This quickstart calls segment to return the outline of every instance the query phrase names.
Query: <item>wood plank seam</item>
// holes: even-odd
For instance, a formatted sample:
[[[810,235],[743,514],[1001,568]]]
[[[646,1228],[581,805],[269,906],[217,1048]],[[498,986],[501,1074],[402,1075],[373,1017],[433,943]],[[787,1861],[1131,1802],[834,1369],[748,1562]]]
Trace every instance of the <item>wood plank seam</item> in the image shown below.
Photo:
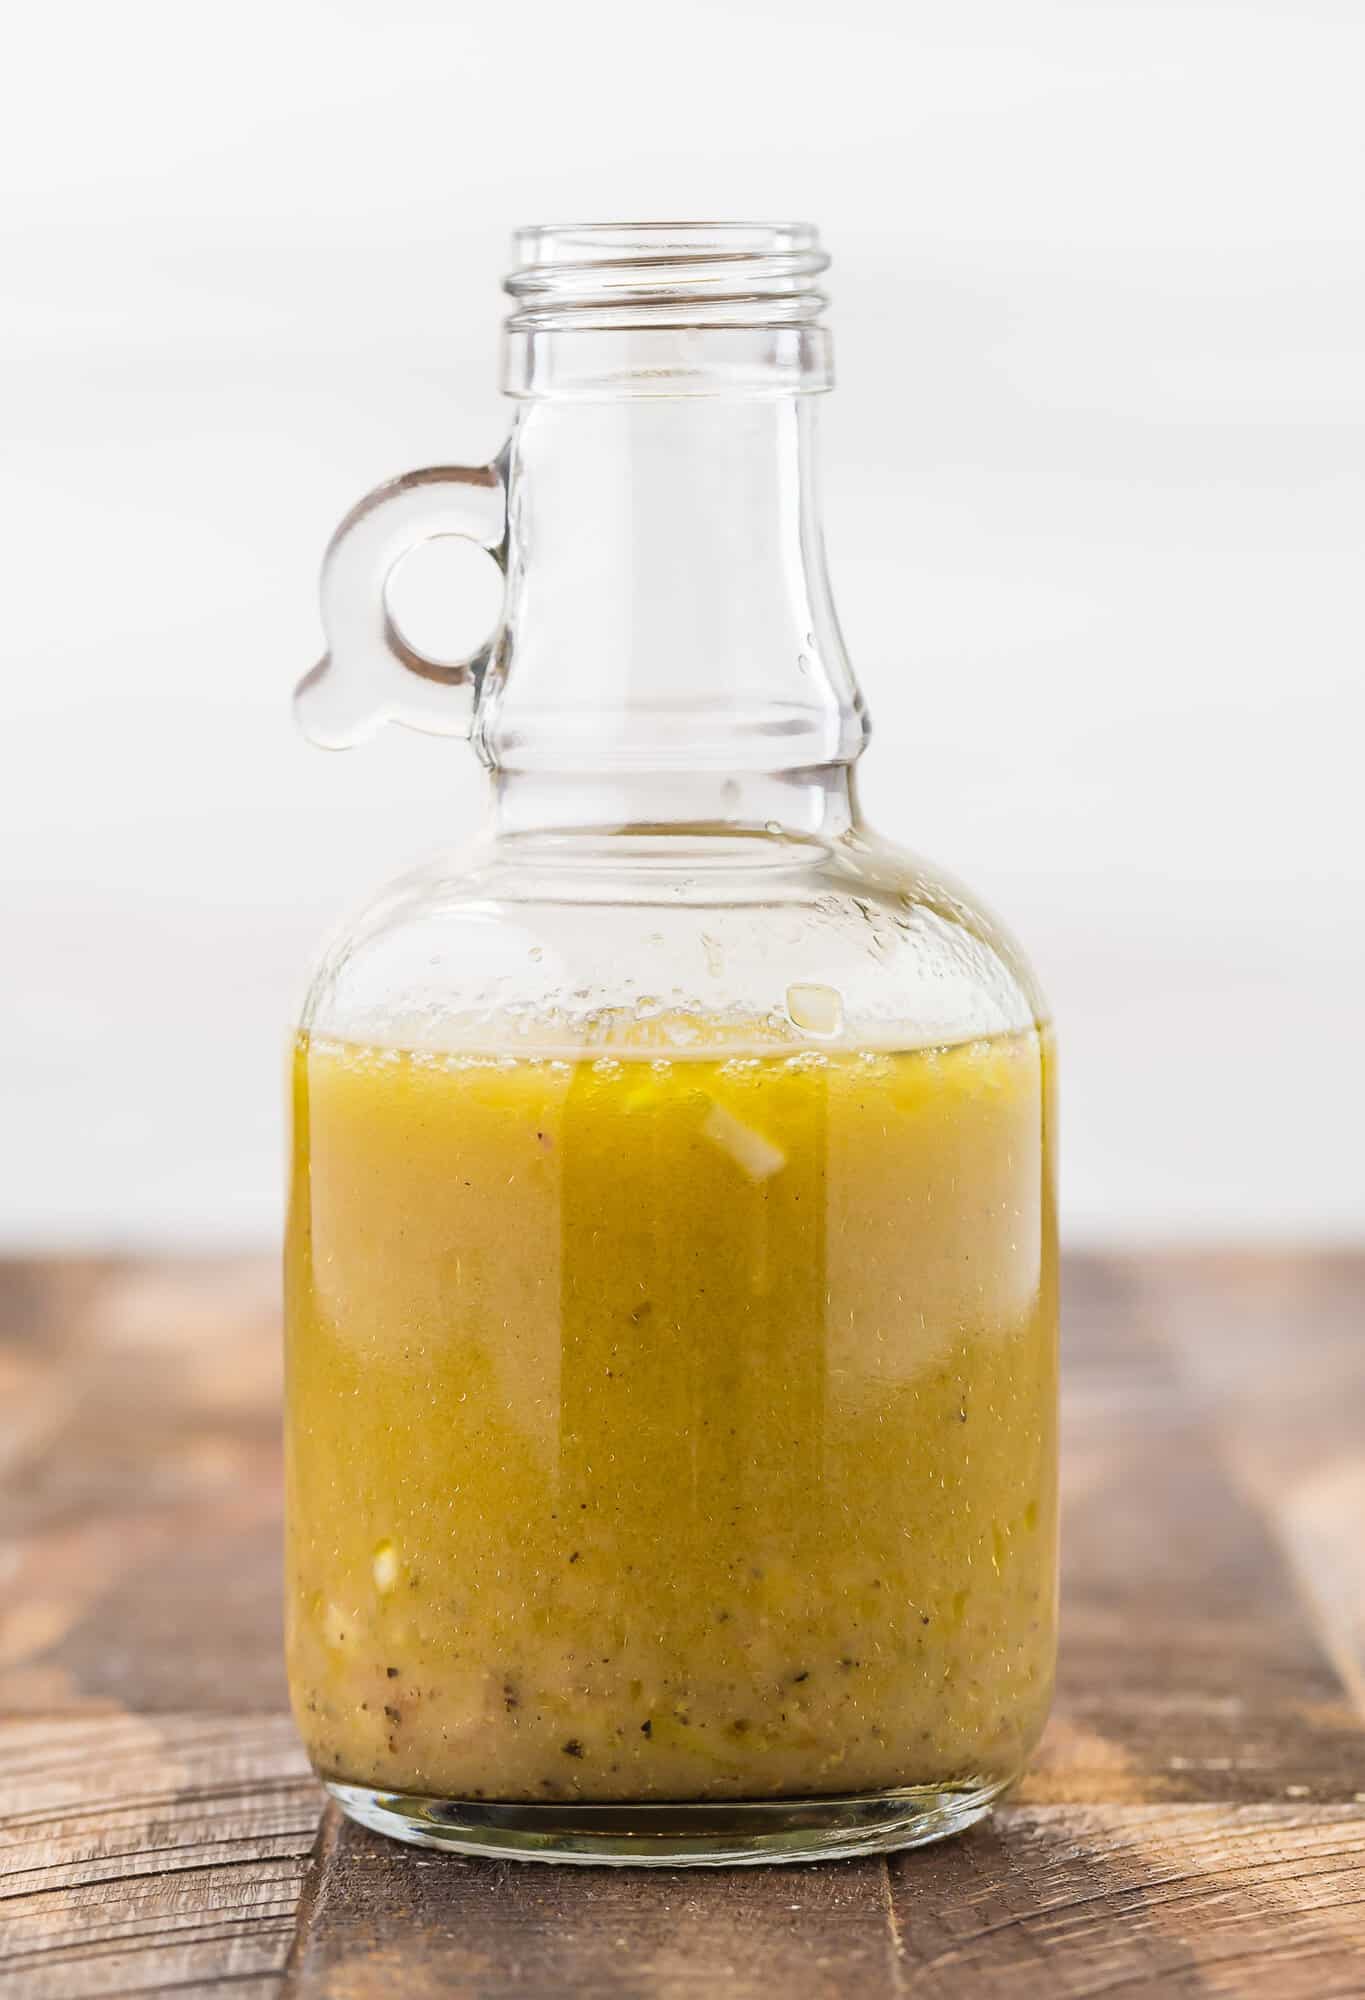
[[[889,1858],[882,1856],[879,1862],[886,1915],[890,1953],[891,1981],[890,1992],[894,2000],[904,2000],[906,1990],[904,1982],[905,1958],[902,1936],[892,1890]]]
[[[317,1912],[325,1890],[330,1861],[339,1837],[342,1817],[336,1804],[329,1800],[321,1811],[308,1866],[295,1910],[291,1944],[281,1975],[280,2000],[292,2000],[299,1988],[299,1981]]]

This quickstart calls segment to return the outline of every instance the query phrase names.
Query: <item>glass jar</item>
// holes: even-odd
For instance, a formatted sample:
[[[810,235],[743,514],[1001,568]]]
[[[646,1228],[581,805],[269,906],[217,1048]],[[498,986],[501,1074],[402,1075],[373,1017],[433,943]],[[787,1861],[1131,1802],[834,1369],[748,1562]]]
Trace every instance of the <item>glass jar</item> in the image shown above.
[[[869,728],[839,633],[824,562],[814,459],[816,395],[831,384],[816,233],[804,226],[693,224],[529,229],[518,237],[504,370],[517,418],[493,465],[412,473],[361,502],[331,544],[322,589],[329,653],[299,689],[303,727],[335,746],[391,720],[471,738],[489,775],[489,821],[475,847],[397,880],[330,944],[313,978],[297,1040],[287,1280],[288,1661],[295,1713],[317,1771],[351,1817],[402,1839],[474,1852],[587,1862],[728,1863],[843,1855],[926,1842],[976,1821],[1023,1766],[1047,1712],[1056,1631],[1056,1264],[1049,1036],[1042,998],[1016,946],[962,890],[861,823],[851,777]],[[416,542],[445,533],[476,539],[505,571],[505,606],[490,644],[457,666],[418,656],[386,611],[385,580]]]

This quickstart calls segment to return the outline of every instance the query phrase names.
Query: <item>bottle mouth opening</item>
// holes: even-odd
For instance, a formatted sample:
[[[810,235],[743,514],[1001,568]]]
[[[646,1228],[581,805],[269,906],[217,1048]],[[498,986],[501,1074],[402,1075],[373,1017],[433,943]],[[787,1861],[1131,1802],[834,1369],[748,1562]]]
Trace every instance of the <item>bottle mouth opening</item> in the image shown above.
[[[778,328],[816,322],[828,301],[815,282],[830,264],[813,225],[797,222],[695,221],[532,225],[514,232],[514,267],[503,283],[514,304],[506,325],[513,332],[563,329],[644,329],[664,326]]]

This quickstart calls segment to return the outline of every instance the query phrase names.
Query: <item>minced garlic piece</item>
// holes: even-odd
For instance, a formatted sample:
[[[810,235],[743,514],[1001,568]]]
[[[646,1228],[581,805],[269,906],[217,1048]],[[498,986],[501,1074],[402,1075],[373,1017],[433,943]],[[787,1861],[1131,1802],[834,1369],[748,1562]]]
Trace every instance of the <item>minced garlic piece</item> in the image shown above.
[[[787,1155],[759,1131],[744,1123],[719,1104],[713,1104],[701,1128],[704,1135],[732,1157],[752,1181],[768,1180],[786,1165]]]
[[[810,983],[794,983],[788,987],[786,994],[787,1011],[794,1025],[807,1032],[824,1036],[832,1036],[839,1032],[843,1022],[843,1005],[841,995],[835,989],[825,985]]]

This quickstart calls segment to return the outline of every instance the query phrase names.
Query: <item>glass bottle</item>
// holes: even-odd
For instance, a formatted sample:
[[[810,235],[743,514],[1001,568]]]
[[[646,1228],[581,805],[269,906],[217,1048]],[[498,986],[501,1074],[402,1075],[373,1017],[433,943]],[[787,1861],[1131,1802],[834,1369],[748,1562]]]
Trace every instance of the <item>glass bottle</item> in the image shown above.
[[[405,874],[335,938],[316,969],[297,1040],[287,1282],[288,1659],[295,1713],[317,1770],[352,1817],[411,1842],[573,1862],[724,1863],[834,1856],[918,1844],[972,1823],[1021,1769],[1046,1717],[1055,1638],[1056,1264],[1049,1036],[1041,996],[1016,947],[962,890],[866,828],[852,786],[869,727],[841,640],[825,569],[813,455],[817,393],[831,386],[818,239],[808,226],[717,224],[531,228],[517,237],[503,384],[517,404],[511,438],[493,465],[414,472],[362,501],[333,539],[322,582],[329,653],[299,689],[302,726],[322,743],[349,744],[388,719],[471,739],[489,776],[489,820],[473,850]],[[388,616],[385,580],[416,542],[446,533],[482,543],[506,573],[504,609],[489,645],[455,667],[419,657]]]

